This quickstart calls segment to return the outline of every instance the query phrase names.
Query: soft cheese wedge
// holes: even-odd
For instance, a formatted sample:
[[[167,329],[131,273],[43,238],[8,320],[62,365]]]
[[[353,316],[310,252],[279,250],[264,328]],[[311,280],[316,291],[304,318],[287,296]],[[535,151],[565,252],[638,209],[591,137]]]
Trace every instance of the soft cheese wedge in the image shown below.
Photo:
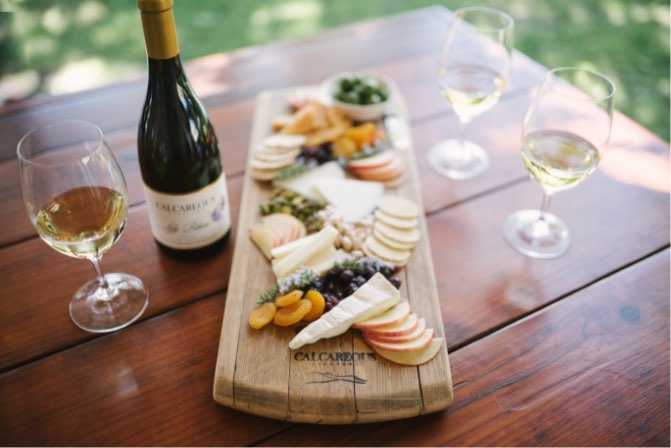
[[[381,183],[347,179],[319,179],[314,181],[314,186],[331,205],[341,214],[342,218],[345,222],[354,222],[373,212],[384,192],[384,185]]]
[[[274,181],[274,185],[280,187],[290,190],[300,194],[309,199],[320,201],[326,200],[316,188],[314,184],[315,180],[332,179],[343,179],[346,177],[344,171],[338,163],[334,161],[330,161],[302,174],[283,180],[278,180]]]
[[[322,339],[337,336],[346,332],[353,324],[365,321],[383,312],[396,304],[400,301],[400,293],[382,274],[377,273],[351,295],[339,302],[336,306],[306,327],[291,340],[288,347],[293,350]]]

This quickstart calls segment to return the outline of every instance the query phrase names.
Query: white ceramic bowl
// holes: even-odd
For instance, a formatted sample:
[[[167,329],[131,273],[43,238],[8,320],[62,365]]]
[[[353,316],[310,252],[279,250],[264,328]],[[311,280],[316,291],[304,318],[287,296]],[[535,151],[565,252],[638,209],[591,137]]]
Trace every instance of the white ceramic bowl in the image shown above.
[[[367,73],[355,72],[348,72],[346,73],[339,73],[328,78],[322,83],[321,89],[326,103],[335,108],[341,111],[354,120],[359,121],[369,121],[381,118],[388,110],[396,90],[395,84],[390,79],[377,75]],[[344,102],[337,99],[335,96],[339,89],[339,82],[346,77],[366,77],[375,79],[387,90],[388,94],[386,101],[368,105],[362,105]]]

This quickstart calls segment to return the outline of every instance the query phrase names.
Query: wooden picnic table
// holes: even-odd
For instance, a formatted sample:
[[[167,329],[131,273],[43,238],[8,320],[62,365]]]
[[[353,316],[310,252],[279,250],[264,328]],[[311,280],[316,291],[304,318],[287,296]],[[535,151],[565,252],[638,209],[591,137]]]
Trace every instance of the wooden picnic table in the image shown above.
[[[516,51],[510,80],[500,103],[467,126],[467,136],[487,148],[492,161],[487,173],[469,181],[451,181],[434,174],[424,157],[431,144],[456,133],[457,118],[438,93],[436,77],[437,57],[445,27],[446,9],[434,7],[323,32],[315,37],[208,56],[186,64],[189,78],[206,105],[218,134],[235,224],[237,220],[256,95],[268,89],[317,84],[334,71],[365,70],[393,78],[407,102],[453,378],[455,400],[446,410],[399,421],[345,426],[317,426],[267,419],[217,405],[212,396],[214,371],[236,232],[219,255],[202,261],[179,261],[163,254],[152,239],[142,193],[136,149],[137,126],[146,87],[145,77],[75,94],[32,99],[0,107],[0,445],[433,445],[514,445],[669,446],[669,144],[622,114],[616,113],[611,147],[596,172],[580,187],[557,195],[550,209],[569,223],[573,243],[568,253],[555,260],[530,260],[506,246],[500,227],[510,212],[540,205],[540,189],[528,176],[519,156],[521,124],[533,92],[548,70]],[[66,307],[73,293],[94,274],[90,263],[61,256],[41,241],[27,219],[21,198],[15,149],[19,138],[31,128],[62,118],[82,118],[100,125],[125,172],[131,206],[124,236],[103,258],[104,272],[124,271],[142,277],[150,292],[150,304],[141,320],[124,330],[106,335],[88,335],[70,321]]]

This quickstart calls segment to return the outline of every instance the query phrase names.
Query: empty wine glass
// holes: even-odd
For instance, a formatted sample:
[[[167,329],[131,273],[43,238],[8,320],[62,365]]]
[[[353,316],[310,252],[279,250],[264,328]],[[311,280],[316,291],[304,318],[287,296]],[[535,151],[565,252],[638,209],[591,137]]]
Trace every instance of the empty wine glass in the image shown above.
[[[98,277],[86,283],[76,292],[69,305],[70,316],[75,324],[84,330],[95,333],[114,331],[129,325],[141,316],[148,304],[148,294],[141,280],[134,276],[118,273],[102,274],[99,265],[102,255],[118,240],[125,226],[128,208],[126,183],[120,168],[98,127],[85,121],[67,120],[51,124],[31,131],[22,138],[17,149],[23,200],[30,219],[41,239],[58,252],[72,257],[88,259],[94,266]]]
[[[439,142],[430,148],[427,158],[430,164],[439,174],[452,179],[464,179],[474,177],[488,168],[488,156],[484,149],[475,143],[464,139],[464,127],[471,119],[494,106],[498,101],[502,93],[510,70],[514,21],[511,16],[499,10],[483,7],[468,7],[454,11],[450,19],[446,39],[441,52],[438,77],[440,90],[453,109],[459,120],[458,138]]]
[[[575,187],[594,171],[601,157],[601,152],[608,142],[611,133],[615,86],[608,78],[591,70],[578,68],[557,68],[549,72],[541,89],[532,102],[526,116],[523,128],[521,157],[531,176],[543,189],[543,198],[540,210],[521,210],[508,217],[503,226],[504,239],[514,248],[525,255],[538,258],[555,258],[565,253],[570,244],[570,234],[567,226],[560,218],[548,212],[550,197],[557,192]]]

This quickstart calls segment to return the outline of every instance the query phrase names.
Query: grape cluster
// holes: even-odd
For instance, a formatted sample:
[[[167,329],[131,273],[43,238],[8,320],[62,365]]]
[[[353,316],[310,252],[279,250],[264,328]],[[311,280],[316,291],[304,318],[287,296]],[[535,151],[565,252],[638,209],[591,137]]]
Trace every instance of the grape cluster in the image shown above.
[[[400,288],[401,282],[398,278],[391,278],[400,268],[381,263],[367,262],[365,258],[363,262],[338,263],[319,279],[312,283],[310,289],[315,289],[321,292],[326,302],[326,310],[329,310],[338,304],[340,300],[351,295],[377,272],[383,274],[396,288]]]
[[[331,142],[316,146],[303,146],[300,153],[296,159],[296,164],[313,165],[320,165],[332,160],[333,160],[333,155],[331,143]]]

